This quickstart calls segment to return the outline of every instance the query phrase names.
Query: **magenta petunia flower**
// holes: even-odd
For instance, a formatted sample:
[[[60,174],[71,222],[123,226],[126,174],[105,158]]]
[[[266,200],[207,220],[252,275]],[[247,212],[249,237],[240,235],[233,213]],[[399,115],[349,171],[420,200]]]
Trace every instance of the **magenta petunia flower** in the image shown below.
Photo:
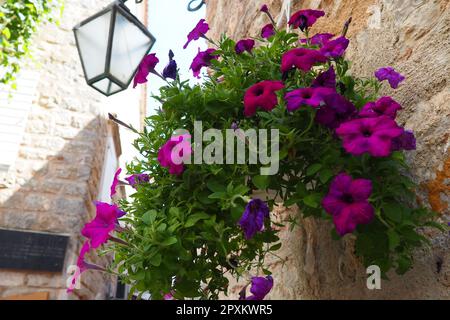
[[[175,80],[177,76],[177,64],[175,60],[172,58],[174,58],[174,54],[172,50],[170,50],[169,53],[169,62],[165,68],[163,70],[163,74],[162,72],[163,77],[167,79],[168,78]]]
[[[191,136],[188,134],[184,134],[182,135],[174,136],[169,139],[161,148],[158,153],[158,160],[161,166],[168,168],[170,174],[179,175],[183,173],[184,169],[184,164],[190,157],[192,153],[192,149],[190,140]]]
[[[239,224],[244,231],[244,235],[247,240],[251,239],[257,232],[261,232],[264,228],[264,221],[270,217],[270,211],[268,205],[263,201],[259,199],[252,199],[247,205],[243,214],[240,220],[239,219]]]
[[[241,300],[263,300],[271,290],[273,286],[273,277],[269,275],[265,277],[252,277],[251,281],[251,285],[250,292],[253,294],[249,297],[245,297],[245,287],[240,299]]]
[[[148,174],[142,173],[144,174],[134,174],[130,176],[125,178],[125,179],[129,184],[130,186],[134,187],[137,185],[144,183],[148,183],[150,181],[150,177]]]
[[[313,87],[324,87],[336,89],[336,74],[334,69],[332,65],[327,71],[323,72],[317,76],[317,78],[313,81],[312,86]]]
[[[344,55],[345,51],[347,48],[349,44],[349,40],[344,37],[341,36],[333,40],[328,41],[324,43],[320,50],[321,53],[325,56],[329,58],[338,58]]]
[[[324,11],[317,10],[307,9],[305,10],[300,10],[293,14],[288,22],[289,25],[294,28],[299,28],[303,31],[312,26],[317,20],[319,18],[325,15]]]
[[[269,11],[268,6],[265,4],[261,6],[260,11],[266,13],[270,12]]]
[[[390,117],[392,119],[396,119],[397,111],[402,109],[401,105],[390,97],[386,96],[381,98],[375,102],[370,102],[363,106],[359,114],[360,117],[377,117],[383,115]]]
[[[334,37],[334,35],[329,33],[320,33],[313,36],[309,39],[310,44],[313,45],[315,45],[321,47],[326,43],[332,38]],[[307,39],[299,39],[300,43],[305,44],[309,41]]]
[[[238,41],[235,47],[235,50],[237,54],[240,54],[246,51],[250,53],[253,49],[255,45],[255,41],[252,39],[245,39]]]
[[[288,111],[292,112],[303,106],[319,107],[324,101],[324,97],[336,91],[331,88],[319,87],[315,88],[309,87],[307,88],[303,88],[297,89],[287,93],[285,97],[287,108]]]
[[[342,236],[346,234],[354,231],[358,224],[367,224],[371,222],[374,216],[374,210],[368,199],[372,192],[372,181],[365,179],[354,179],[349,175],[345,173],[341,173],[335,177],[330,186],[329,193],[322,199],[322,205],[325,211],[333,217],[333,221],[335,225],[337,233]]]
[[[404,130],[402,134],[398,137],[394,138],[392,141],[392,151],[407,150],[415,150],[416,148],[416,139],[413,132],[410,130]]]
[[[111,205],[107,203],[100,202],[96,202],[96,217],[90,222],[86,224],[81,231],[82,235],[90,240],[90,247],[94,249],[105,243],[109,240],[110,236],[110,232],[116,229],[118,225],[118,218],[119,218],[126,214],[126,213],[120,210],[116,204]]]
[[[310,70],[312,66],[318,63],[323,63],[327,61],[327,59],[322,53],[317,50],[310,49],[304,48],[296,48],[290,50],[283,54],[282,59],[281,67],[281,71],[284,73],[290,70],[294,67],[306,72]]]
[[[211,54],[217,50],[213,49],[208,49],[204,51],[200,51],[200,49],[197,51],[199,51],[197,55],[194,59],[191,65],[190,70],[191,68],[195,77],[200,78],[199,73],[200,75],[200,72],[203,67],[207,67],[211,65],[211,60],[215,59],[219,59],[217,55],[215,55]]]
[[[247,90],[244,96],[244,115],[247,117],[253,116],[256,112],[259,107],[266,111],[271,111],[278,104],[278,100],[275,92],[284,88],[284,84],[280,81],[275,81],[267,80],[255,84],[248,89]]]
[[[376,78],[380,81],[388,80],[389,84],[390,84],[391,88],[396,89],[403,80],[405,80],[405,77],[399,73],[395,71],[395,69],[391,67],[385,67],[377,70],[375,73]]]
[[[116,193],[116,190],[117,186],[119,183],[119,178],[118,178],[122,170],[120,167],[116,172],[114,176],[112,184],[110,188],[110,195],[111,199]]]
[[[334,93],[329,95],[325,96],[324,100],[324,104],[319,108],[316,114],[315,121],[331,129],[334,129],[340,126],[340,124],[357,115],[357,110],[353,104],[338,93]]]
[[[188,34],[188,40],[186,44],[185,44],[183,48],[186,49],[190,42],[196,40],[197,40],[201,37],[204,37],[205,35],[209,30],[209,26],[205,21],[205,19],[201,19],[197,24],[193,30]]]
[[[150,54],[143,58],[138,68],[138,70],[134,78],[134,82],[133,87],[134,89],[138,84],[142,84],[148,82],[147,77],[150,72],[155,72],[155,68],[159,61],[155,54]]]
[[[274,27],[272,23],[269,23],[262,28],[261,32],[261,36],[262,38],[267,39],[274,35],[275,35],[275,31]]]
[[[341,124],[336,130],[337,135],[342,138],[344,149],[349,153],[357,156],[367,152],[374,157],[385,157],[390,155],[392,140],[402,134],[403,129],[398,126],[394,120],[386,116],[382,116],[375,118],[366,118],[350,120]]]

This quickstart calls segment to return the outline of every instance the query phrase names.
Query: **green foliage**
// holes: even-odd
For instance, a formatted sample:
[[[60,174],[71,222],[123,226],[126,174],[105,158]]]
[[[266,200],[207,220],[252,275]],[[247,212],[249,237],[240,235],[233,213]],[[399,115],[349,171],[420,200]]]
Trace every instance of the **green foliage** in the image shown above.
[[[314,122],[315,109],[306,107],[289,114],[281,98],[278,106],[270,112],[258,112],[256,116],[247,118],[243,114],[243,95],[250,86],[260,81],[281,79],[280,65],[282,53],[298,45],[298,34],[280,31],[268,41],[257,39],[264,44],[253,50],[252,54],[235,54],[235,41],[225,37],[221,39],[217,51],[221,58],[212,64],[213,72],[203,84],[192,87],[179,79],[161,88],[159,97],[154,97],[162,103],[162,111],[146,119],[146,127],[134,144],[143,158],[127,165],[129,174],[147,172],[153,177],[152,183],[139,185],[130,202],[123,200],[120,206],[129,213],[124,220],[133,230],[120,235],[131,247],[118,246],[114,248],[116,265],[124,281],[133,285],[133,290],[150,292],[154,298],[161,298],[165,293],[172,292],[177,299],[196,297],[215,299],[221,291],[226,293],[228,284],[226,273],[240,278],[253,268],[267,274],[264,264],[267,254],[281,248],[274,223],[267,223],[265,230],[247,241],[237,223],[254,191],[272,190],[274,195],[268,202],[271,209],[279,196],[286,205],[298,205],[304,217],[330,218],[321,207],[321,200],[328,191],[332,178],[343,170],[356,178],[362,177],[373,182],[373,192],[369,200],[377,212],[374,221],[367,225],[360,225],[354,233],[356,237],[356,253],[366,265],[378,264],[384,272],[394,267],[400,274],[406,272],[412,264],[412,250],[427,241],[417,231],[430,223],[433,213],[415,203],[414,185],[408,176],[403,154],[397,151],[387,158],[374,158],[367,155],[355,157],[344,151],[339,140],[327,129]],[[280,130],[280,170],[275,176],[260,176],[260,165],[248,164],[218,165],[188,165],[181,176],[170,175],[157,161],[158,151],[176,129],[183,128],[192,133],[194,121],[203,121],[203,131],[211,128],[226,129],[231,127],[232,122],[237,122],[242,130],[275,128]],[[334,65],[342,94],[360,108],[367,102],[377,98],[379,83],[373,80],[353,78],[348,72],[349,63],[342,58],[306,72],[293,71],[285,82],[285,91],[308,86],[324,68]],[[339,238],[334,229],[331,236],[324,233],[323,237]]]
[[[0,5],[0,83],[10,83],[14,81],[16,75],[20,70],[22,59],[30,54],[30,46],[32,37],[40,23],[47,21],[54,21],[53,11],[59,7],[62,11],[62,0],[23,0],[19,1],[13,0],[3,0]]]

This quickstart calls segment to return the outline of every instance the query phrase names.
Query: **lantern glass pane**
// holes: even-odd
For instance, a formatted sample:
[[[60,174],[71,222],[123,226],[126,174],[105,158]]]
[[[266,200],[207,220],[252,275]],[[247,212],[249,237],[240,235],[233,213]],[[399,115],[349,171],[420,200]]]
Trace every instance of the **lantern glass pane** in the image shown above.
[[[109,79],[105,78],[103,79],[98,81],[92,84],[93,88],[94,87],[100,91],[106,94],[108,93],[109,86],[111,82]]]
[[[111,15],[111,10],[85,24],[76,29],[75,32],[79,48],[79,52],[82,59],[87,80],[89,80],[105,72],[105,68],[107,52]]]
[[[134,24],[126,18],[118,10],[115,22],[114,33],[111,56],[110,70],[110,74],[127,86],[139,64],[153,43],[153,39],[149,38],[145,33]]]

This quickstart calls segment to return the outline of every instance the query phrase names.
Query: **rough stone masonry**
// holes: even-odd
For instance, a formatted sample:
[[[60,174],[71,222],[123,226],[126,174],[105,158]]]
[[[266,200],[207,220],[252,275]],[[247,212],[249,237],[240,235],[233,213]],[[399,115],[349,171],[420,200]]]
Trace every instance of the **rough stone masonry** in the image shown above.
[[[322,9],[327,15],[317,21],[310,34],[321,32],[340,33],[346,20],[351,16],[353,20],[347,35],[351,41],[346,57],[353,62],[351,72],[356,76],[369,77],[379,67],[392,66],[406,76],[406,80],[400,88],[394,91],[386,87],[381,94],[393,96],[403,107],[400,117],[401,124],[415,132],[417,139],[417,150],[409,153],[408,160],[411,165],[414,178],[419,184],[418,198],[441,214],[442,221],[449,221],[450,209],[450,51],[450,0],[324,0],[288,1],[278,0],[207,0],[207,20],[211,28],[209,36],[216,40],[223,32],[236,40],[246,37],[259,35],[261,27],[269,22],[267,17],[258,11],[265,2],[278,21],[283,2],[291,2],[293,12],[302,8]],[[274,299],[347,299],[351,298],[374,299],[450,299],[450,235],[424,230],[432,239],[432,248],[425,248],[417,252],[413,269],[403,276],[389,274],[390,281],[382,280],[381,290],[367,290],[366,285],[366,271],[354,256],[351,234],[340,241],[333,241],[330,236],[330,224],[306,218],[294,232],[283,231],[281,237],[284,245],[278,254],[287,260],[284,264],[278,259],[273,259],[270,267],[274,272],[275,285],[270,297]],[[279,207],[272,215],[281,220],[288,214],[297,214],[296,210]],[[230,296],[235,298],[240,289],[238,285],[230,283]],[[286,24],[286,18],[281,18],[282,24]]]

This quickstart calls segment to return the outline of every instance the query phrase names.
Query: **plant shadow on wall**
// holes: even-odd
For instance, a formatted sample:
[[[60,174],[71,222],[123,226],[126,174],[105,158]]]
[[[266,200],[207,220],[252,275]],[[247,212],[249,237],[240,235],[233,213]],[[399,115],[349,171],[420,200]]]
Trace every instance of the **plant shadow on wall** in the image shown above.
[[[50,292],[50,299],[61,299],[65,297],[67,275],[65,273],[69,264],[73,264],[79,249],[80,239],[78,231],[95,211],[94,200],[98,195],[103,165],[106,136],[106,125],[103,117],[97,116],[85,124],[82,129],[73,130],[65,127],[50,136],[48,132],[41,134],[34,130],[33,139],[29,139],[31,135],[28,131],[20,148],[18,160],[10,175],[14,177],[13,183],[21,186],[17,189],[0,189],[0,227],[4,228],[55,233],[71,234],[63,274],[58,274],[27,271],[27,275],[22,284],[5,287],[0,286],[0,296],[6,296],[29,293],[30,290]],[[103,298],[111,275],[92,273],[82,277],[82,289],[76,292],[76,296],[82,299],[98,297]],[[92,260],[100,264],[107,264],[111,259],[107,257],[91,256]],[[29,119],[27,129],[30,130],[33,121],[42,121]],[[10,271],[22,275],[21,271]],[[35,164],[43,164],[38,169]],[[35,128],[45,128],[39,125]]]
[[[211,71],[203,84],[191,87],[174,72],[173,55],[162,75],[155,70],[159,62],[155,55],[150,55],[143,60],[134,83],[146,83],[149,72],[169,81],[155,98],[163,105],[159,113],[146,119],[146,127],[134,144],[144,158],[127,165],[128,182],[122,182],[120,169],[111,190],[113,196],[116,183],[128,184],[136,190],[131,201],[121,201],[120,206],[97,203],[97,217],[83,228],[82,233],[87,239],[79,258],[80,271],[99,269],[116,273],[137,292],[150,292],[154,299],[218,298],[220,293],[227,293],[229,273],[243,284],[239,299],[262,300],[277,283],[266,265],[267,257],[273,255],[282,245],[277,234],[281,225],[270,217],[270,212],[278,201],[287,207],[297,205],[301,210],[302,216],[328,220],[334,225],[333,233],[321,236],[338,239],[350,233],[355,237],[355,253],[366,266],[378,265],[384,277],[390,268],[402,275],[411,268],[413,250],[429,243],[419,230],[427,226],[446,231],[446,227],[434,221],[436,214],[417,203],[403,151],[415,149],[415,134],[398,125],[395,119],[402,107],[391,98],[377,96],[382,82],[386,80],[394,90],[405,78],[389,66],[375,71],[375,78],[361,79],[349,75],[349,62],[343,58],[349,42],[345,37],[348,23],[340,37],[325,33],[309,36],[309,28],[325,13],[317,10],[301,10],[293,15],[289,22],[291,32],[276,30],[273,22],[263,27],[260,36],[235,42],[224,35],[217,44],[207,37],[208,24],[202,19],[189,34],[187,45],[203,36],[214,47],[197,54],[191,66],[194,76],[199,77],[202,67],[209,67]],[[212,163],[186,161],[192,158],[197,159],[201,145],[195,138],[195,124],[200,120],[204,130],[217,129],[223,133],[231,129],[244,144],[249,154],[255,144],[243,134],[252,130],[277,129],[279,142],[271,136],[266,145],[279,144],[279,170],[271,175],[262,175],[261,165],[248,158],[245,163],[223,162],[220,156]],[[115,254],[115,262],[107,268],[91,265],[84,259],[84,254],[100,247]],[[206,145],[217,155],[226,153],[223,147],[211,148],[217,142],[212,137]],[[262,200],[254,195],[259,191],[267,192],[269,198]],[[260,9],[273,20],[266,5]],[[190,133],[174,134],[180,129],[186,130]],[[293,216],[290,222],[294,226],[298,222]],[[299,28],[303,35],[296,33]]]

